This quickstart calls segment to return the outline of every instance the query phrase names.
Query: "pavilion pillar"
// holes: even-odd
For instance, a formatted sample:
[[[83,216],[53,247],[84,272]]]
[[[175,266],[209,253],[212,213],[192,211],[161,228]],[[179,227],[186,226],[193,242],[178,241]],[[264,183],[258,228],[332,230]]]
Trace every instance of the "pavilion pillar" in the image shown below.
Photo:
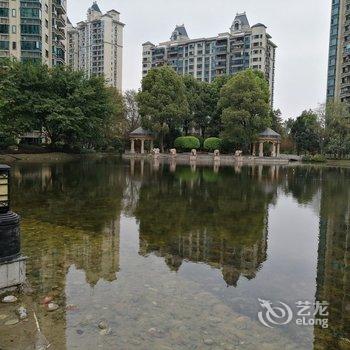
[[[154,142],[152,139],[150,142],[150,150],[151,152],[154,148]]]
[[[253,147],[252,154],[255,158],[256,155],[256,145],[257,144],[253,143]]]
[[[144,139],[141,139],[141,154],[144,154]]]
[[[264,156],[263,147],[263,142],[260,142],[259,145],[259,157],[263,157]]]
[[[135,153],[135,140],[133,139],[131,139],[131,150],[130,151],[132,154]]]
[[[281,146],[280,141],[277,145],[277,157],[280,157],[280,144]]]
[[[271,157],[276,157],[276,144],[274,143],[273,142],[272,147]]]

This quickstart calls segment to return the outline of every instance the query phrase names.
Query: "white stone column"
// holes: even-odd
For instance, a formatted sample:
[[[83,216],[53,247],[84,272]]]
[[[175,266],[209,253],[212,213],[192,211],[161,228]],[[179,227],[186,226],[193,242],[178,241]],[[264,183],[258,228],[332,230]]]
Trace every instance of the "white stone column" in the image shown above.
[[[150,145],[150,151],[152,151],[154,147],[154,142],[155,141],[151,140]]]
[[[131,139],[131,150],[130,151],[132,154],[135,153],[135,140],[133,139]]]
[[[277,157],[280,157],[280,145],[282,144],[278,143],[277,146]]]
[[[253,149],[252,154],[255,158],[256,154],[256,145],[257,144],[253,143]]]
[[[144,154],[144,139],[141,139],[141,154]]]
[[[276,157],[276,145],[277,144],[273,143],[272,148],[271,157]]]
[[[260,142],[259,145],[259,157],[263,157],[264,156],[263,149],[263,142]]]

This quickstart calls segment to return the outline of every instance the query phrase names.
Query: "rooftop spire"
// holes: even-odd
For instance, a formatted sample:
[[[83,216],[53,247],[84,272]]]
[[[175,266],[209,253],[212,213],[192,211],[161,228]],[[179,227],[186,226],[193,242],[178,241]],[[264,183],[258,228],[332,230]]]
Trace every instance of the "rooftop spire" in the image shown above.
[[[91,5],[91,10],[98,12],[102,13],[101,12],[101,11],[96,1],[94,1],[92,7]]]

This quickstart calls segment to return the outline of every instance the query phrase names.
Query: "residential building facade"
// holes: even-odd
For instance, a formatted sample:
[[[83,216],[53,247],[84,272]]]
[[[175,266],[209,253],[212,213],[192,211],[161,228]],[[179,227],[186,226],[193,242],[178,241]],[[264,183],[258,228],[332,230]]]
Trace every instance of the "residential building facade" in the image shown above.
[[[147,75],[148,71],[152,68],[164,65],[169,65],[175,69],[179,74],[184,75],[189,74],[202,81],[211,82],[217,77],[223,75],[232,75],[240,71],[250,68],[262,71],[265,75],[269,83],[271,95],[271,101],[273,101],[275,74],[275,69],[276,45],[272,42],[271,37],[267,32],[267,27],[260,23],[250,26],[246,13],[237,14],[230,29],[230,32],[222,33],[215,37],[208,38],[190,39],[184,25],[177,26],[171,36],[170,41],[164,42],[157,45],[147,42],[143,44],[143,76]]]
[[[332,99],[336,101],[346,102],[350,102],[350,0],[332,0],[332,8],[331,19],[330,36],[329,51],[328,70],[327,93],[327,99]]]
[[[88,77],[94,75],[104,75],[107,84],[122,90],[122,78],[123,32],[124,24],[120,22],[120,13],[115,10],[111,10],[103,14],[95,1],[92,6],[88,9],[87,20],[78,23],[76,27],[70,24],[68,25],[67,42],[68,49],[67,58],[67,63],[76,70],[83,70]]]
[[[14,57],[21,61],[35,61],[44,63],[51,66],[65,63],[66,43],[66,26],[67,22],[66,9],[66,0],[0,0],[0,58],[9,57]]]

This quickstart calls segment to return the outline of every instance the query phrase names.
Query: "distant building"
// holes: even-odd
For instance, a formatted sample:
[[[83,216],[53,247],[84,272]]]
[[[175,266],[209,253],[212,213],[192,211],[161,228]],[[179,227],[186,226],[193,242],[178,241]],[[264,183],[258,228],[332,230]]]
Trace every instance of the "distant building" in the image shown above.
[[[35,61],[44,63],[51,66],[65,63],[66,39],[66,0],[0,0],[0,58],[14,57],[22,61]]]
[[[327,99],[334,99],[335,101],[350,102],[350,26],[349,22],[350,12],[349,2],[346,0],[333,0],[332,3],[331,24],[330,33],[329,54],[328,69],[327,94]]]
[[[122,90],[122,65],[123,43],[123,32],[124,24],[120,22],[120,13],[115,10],[111,10],[103,14],[95,1],[92,6],[88,9],[87,20],[78,23],[76,27],[69,23],[68,28],[68,38],[67,43],[68,47],[67,62],[70,66],[77,70],[83,70],[88,77],[94,75],[104,75],[107,84]]]
[[[230,32],[222,33],[215,37],[208,38],[190,39],[184,25],[177,26],[171,36],[170,41],[164,42],[157,45],[147,42],[143,44],[143,76],[147,75],[148,71],[152,68],[164,65],[170,65],[180,74],[184,75],[189,74],[202,81],[211,82],[217,77],[223,75],[232,75],[240,71],[250,68],[262,71],[265,75],[269,83],[271,95],[271,101],[273,101],[274,87],[276,46],[271,40],[271,36],[267,32],[267,27],[260,23],[250,26],[249,22],[245,13],[237,14],[230,29]]]

